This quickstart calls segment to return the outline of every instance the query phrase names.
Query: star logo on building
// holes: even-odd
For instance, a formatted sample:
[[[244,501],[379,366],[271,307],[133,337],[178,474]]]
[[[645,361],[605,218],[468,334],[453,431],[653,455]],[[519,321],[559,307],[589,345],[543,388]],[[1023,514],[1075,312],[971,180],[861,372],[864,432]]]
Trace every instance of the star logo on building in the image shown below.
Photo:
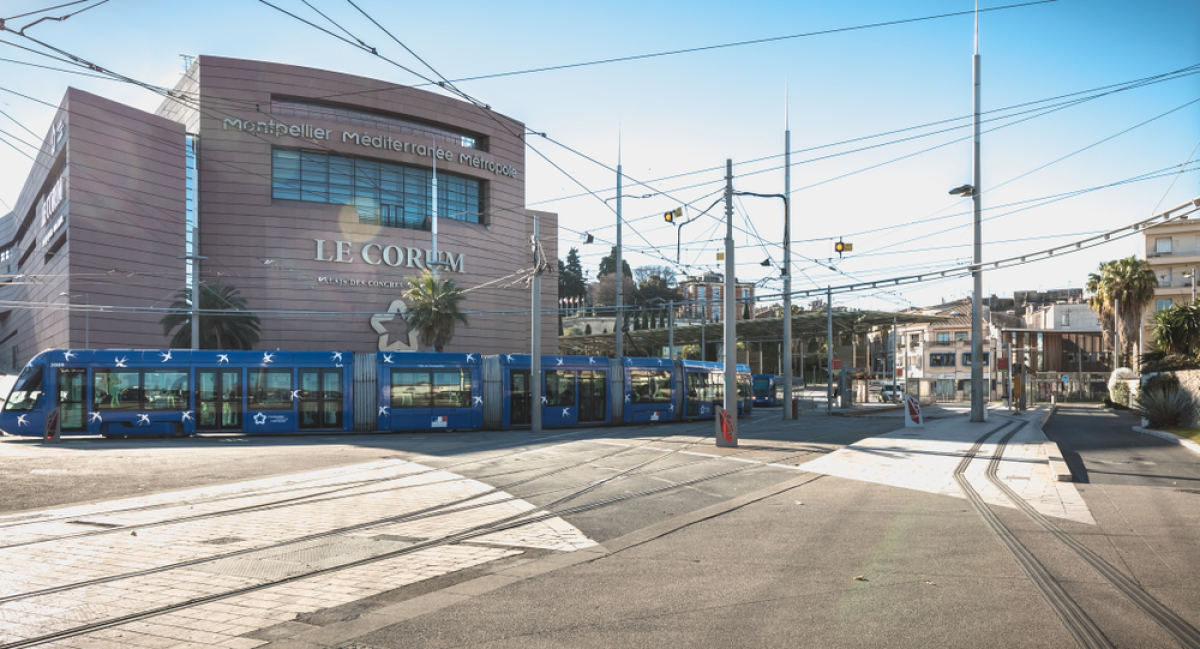
[[[475,355],[473,354],[467,354],[466,357],[466,362],[473,362],[475,359]]]
[[[543,405],[548,405],[548,400],[547,396],[542,396],[541,399],[541,401]]]
[[[126,366],[127,357],[115,359],[116,367],[121,368],[125,368]]]
[[[69,361],[70,361],[72,357],[76,355],[75,352],[69,350],[64,352],[64,360]]]
[[[263,413],[259,412],[253,418],[255,424],[260,426],[265,425],[267,418]]]
[[[340,352],[333,352],[332,355],[332,361],[336,362],[340,362],[343,360],[342,357],[342,353]]]
[[[193,415],[193,411],[183,411],[181,421],[183,422],[190,421],[194,421]]]
[[[262,363],[269,363],[273,362],[273,358],[274,354],[270,353],[264,353],[264,357],[263,358]]]
[[[218,364],[225,363],[229,363],[228,354],[217,354],[218,361],[217,359]]]
[[[143,423],[150,426],[150,419],[148,414],[138,414],[138,418],[134,425],[142,425]]]
[[[570,413],[570,408],[563,408],[562,413],[562,417],[568,417]]]
[[[19,415],[17,419],[18,426],[27,426],[28,424],[27,415]]]
[[[507,354],[506,357],[506,361],[510,363],[514,361],[514,356],[511,354]]]
[[[294,400],[300,399],[299,398],[301,390],[292,390],[291,393],[291,399]]]
[[[98,422],[102,422],[102,417],[100,412],[91,412],[89,415],[89,423]]]
[[[378,416],[386,416],[390,417],[389,407],[385,406],[380,406],[378,410]]]
[[[473,406],[476,405],[482,406],[483,404],[483,400],[481,396],[474,396],[473,399]]]
[[[384,354],[383,358],[384,362],[389,364],[393,363],[392,356],[393,355],[388,354]]]
[[[562,357],[558,357],[557,360],[557,365],[555,366],[561,366],[563,365],[563,361]]]
[[[159,353],[162,357],[161,362],[166,362],[172,360],[172,353],[169,349],[166,353],[160,352]]]

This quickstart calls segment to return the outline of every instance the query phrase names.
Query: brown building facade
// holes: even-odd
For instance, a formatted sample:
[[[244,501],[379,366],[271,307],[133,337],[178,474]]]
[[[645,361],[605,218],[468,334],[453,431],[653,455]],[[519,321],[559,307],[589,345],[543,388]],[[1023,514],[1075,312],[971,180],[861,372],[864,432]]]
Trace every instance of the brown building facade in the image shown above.
[[[531,239],[536,219],[545,261],[556,260],[557,215],[525,209],[524,125],[485,108],[434,93],[344,74],[270,63],[201,56],[154,115],[77,90],[69,90],[12,214],[0,220],[0,298],[0,355],[18,367],[43,348],[166,348],[170,340],[158,322],[189,280],[188,256],[199,255],[197,274],[204,287],[233,286],[261,321],[260,349],[398,351],[431,349],[403,324],[405,279],[432,267],[468,291],[462,306],[471,324],[459,327],[446,351],[528,354],[530,291],[521,281],[534,267]],[[542,279],[543,353],[553,353],[557,284],[552,276]],[[189,248],[192,231],[198,231],[198,250]]]

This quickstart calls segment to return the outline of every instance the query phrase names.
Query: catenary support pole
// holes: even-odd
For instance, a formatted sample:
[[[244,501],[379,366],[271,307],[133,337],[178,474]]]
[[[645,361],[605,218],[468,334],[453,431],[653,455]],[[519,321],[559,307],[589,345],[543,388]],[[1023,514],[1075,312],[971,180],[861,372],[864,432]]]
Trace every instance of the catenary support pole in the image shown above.
[[[437,246],[438,224],[438,203],[437,156],[433,156],[433,162],[431,186],[431,239],[432,251],[434,258],[431,264],[427,261],[427,267],[430,268],[434,276],[437,277],[440,269],[440,257]],[[436,141],[433,150],[437,150]]]
[[[615,356],[618,360],[623,357],[623,339],[624,335],[623,328],[624,323],[623,316],[623,279],[622,220],[622,167],[619,156],[617,168],[616,193],[616,236],[615,275],[615,297],[614,344]]]
[[[827,299],[826,303],[827,319],[827,414],[832,414],[833,394],[833,359],[834,347],[832,317],[832,296],[831,287],[827,285]]]
[[[972,357],[971,372],[971,422],[985,422],[984,411],[985,404],[983,386],[982,325],[981,295],[982,291],[981,183],[980,126],[980,60],[978,42],[978,10],[976,10],[975,33],[975,51],[973,59],[974,94],[973,105],[973,190],[972,194],[974,230],[973,279],[971,340]]]
[[[1114,300],[1114,314],[1113,357],[1113,370],[1115,371],[1120,365],[1120,310],[1119,298]]]
[[[724,321],[724,396],[723,407],[729,418],[732,442],[723,445],[721,435],[717,439],[718,445],[737,446],[737,372],[736,327],[737,318],[735,294],[736,286],[733,229],[732,225],[733,213],[732,160],[727,158],[725,199],[726,217],[724,299],[724,307],[722,316]]]
[[[790,228],[791,224],[790,211],[790,130],[787,119],[786,96],[785,97],[785,157],[784,202],[785,210],[783,244],[784,249],[783,270],[783,336],[786,353],[786,361],[783,365],[783,416],[784,421],[792,419],[792,378],[793,374],[791,354],[792,346],[791,280],[790,269]]]
[[[542,388],[543,384],[541,366],[541,297],[539,221],[538,215],[535,211],[534,219],[532,247],[533,253],[534,272],[531,283],[531,339],[530,405],[531,411],[531,425],[533,433],[540,433],[542,429]]]
[[[673,300],[668,302],[668,321],[669,329],[668,352],[668,358],[675,359],[674,342],[674,305]]]

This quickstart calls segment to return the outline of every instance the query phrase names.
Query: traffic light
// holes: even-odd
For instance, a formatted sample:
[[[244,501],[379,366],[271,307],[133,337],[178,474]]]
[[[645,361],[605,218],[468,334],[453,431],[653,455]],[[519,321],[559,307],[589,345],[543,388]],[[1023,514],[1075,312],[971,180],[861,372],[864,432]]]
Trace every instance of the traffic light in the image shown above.
[[[683,213],[682,207],[674,209],[675,210],[664,213],[664,220],[668,223],[672,223],[673,225],[675,219],[682,217]]]
[[[839,240],[839,241],[835,243],[834,250],[838,253],[840,258],[845,252],[853,252],[853,244],[844,242]]]

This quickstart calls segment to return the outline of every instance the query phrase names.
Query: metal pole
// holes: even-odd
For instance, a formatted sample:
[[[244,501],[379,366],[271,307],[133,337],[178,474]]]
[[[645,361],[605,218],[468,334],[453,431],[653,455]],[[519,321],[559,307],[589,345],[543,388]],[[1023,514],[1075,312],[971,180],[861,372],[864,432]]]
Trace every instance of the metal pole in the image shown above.
[[[200,350],[200,310],[199,277],[200,271],[198,213],[193,223],[192,234],[193,243],[192,248],[192,259],[191,292],[192,302],[191,325],[191,349]],[[200,192],[197,187],[196,192]]]
[[[832,413],[833,393],[832,375],[833,369],[833,343],[832,310],[832,298],[831,287],[827,285],[827,302],[826,306],[827,316],[827,415]]]
[[[974,212],[974,248],[972,276],[973,282],[971,341],[972,356],[971,373],[971,422],[984,422],[983,366],[982,347],[982,315],[981,304],[982,282],[981,189],[980,125],[980,57],[978,51],[978,16],[976,12],[975,53],[973,58],[974,94],[973,127],[974,137],[973,149],[974,167],[972,196]]]
[[[898,392],[897,373],[897,369],[899,357],[898,351],[897,328],[897,318],[894,316],[891,336],[892,366],[892,377],[891,381],[892,389],[892,400],[895,400]]]
[[[722,316],[724,320],[724,375],[725,379],[724,408],[729,418],[732,438],[732,444],[722,444],[722,436],[717,438],[718,445],[737,445],[737,387],[736,318],[734,245],[732,221],[733,211],[732,160],[727,158],[725,202],[726,206],[725,269],[725,284],[724,307]]]
[[[706,361],[706,338],[707,310],[708,300],[706,299],[700,303],[701,313],[701,361]],[[706,287],[700,287],[700,290],[707,290]]]
[[[1193,268],[1192,285],[1192,302],[1195,303],[1197,290],[1196,291],[1197,272],[1200,268],[1195,267]]]
[[[792,333],[790,258],[790,129],[785,129],[785,164],[784,195],[785,217],[783,242],[784,246],[783,273],[783,308],[784,312],[783,329],[784,348],[787,352],[783,375],[783,395],[784,399],[783,420],[790,420],[792,416],[792,367],[791,363]],[[785,109],[785,126],[786,124],[786,107]]]
[[[1119,298],[1114,299],[1114,329],[1113,368],[1114,372],[1120,365],[1120,333]]]
[[[431,214],[432,250],[434,257],[432,264],[427,263],[435,277],[438,276],[440,265],[440,257],[437,246],[438,220],[438,192],[436,155],[434,155],[433,160],[432,181]],[[436,153],[437,146],[435,141],[434,149]],[[535,266],[537,261],[535,258]]]
[[[622,167],[619,156],[617,170],[616,193],[616,215],[617,219],[616,238],[615,273],[616,288],[615,293],[615,302],[616,308],[614,326],[615,341],[614,345],[615,357],[619,359],[623,356],[623,319],[622,315],[623,297],[623,266],[622,243]]]
[[[674,348],[674,315],[673,300],[669,301],[668,319],[669,331],[668,354],[668,358],[674,359],[675,355]]]
[[[535,271],[532,278],[531,317],[531,371],[530,375],[531,397],[531,425],[533,433],[540,433],[542,429],[542,389],[543,383],[541,365],[541,291],[539,255],[539,219],[536,211],[534,215],[533,240],[533,254]]]

